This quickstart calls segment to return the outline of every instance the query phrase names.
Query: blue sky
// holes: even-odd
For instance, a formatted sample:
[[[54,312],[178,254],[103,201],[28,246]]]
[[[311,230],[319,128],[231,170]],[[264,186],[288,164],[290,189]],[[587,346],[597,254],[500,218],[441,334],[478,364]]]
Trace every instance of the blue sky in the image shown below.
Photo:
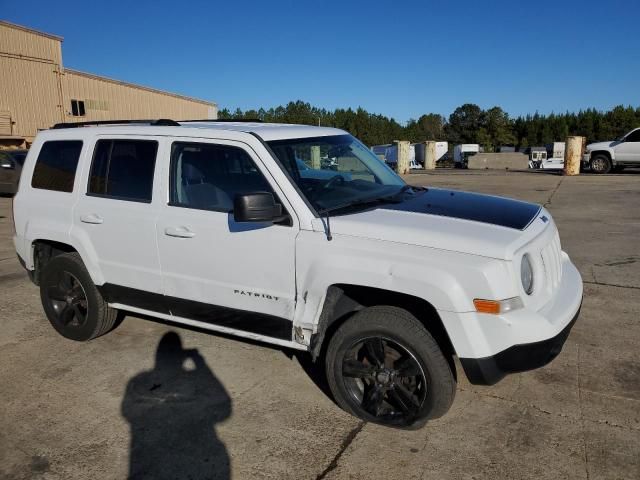
[[[276,106],[298,98],[325,108],[360,107],[404,121],[430,111],[447,115],[456,107],[469,101],[486,108],[499,104],[512,115],[572,111],[592,107],[605,110],[618,104],[640,106],[640,1],[466,1],[291,1],[287,0],[249,1],[63,1],[0,0],[0,18],[62,36],[64,66],[218,102],[220,108],[251,108]]]

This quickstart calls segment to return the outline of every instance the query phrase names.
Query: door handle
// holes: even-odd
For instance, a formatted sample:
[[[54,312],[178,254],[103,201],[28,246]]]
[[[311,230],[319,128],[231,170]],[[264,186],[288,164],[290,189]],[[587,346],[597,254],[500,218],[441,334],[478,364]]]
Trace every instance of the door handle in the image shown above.
[[[92,213],[91,214],[83,215],[80,218],[81,222],[91,224],[102,224],[103,222],[103,218],[96,214]]]
[[[164,229],[167,236],[183,238],[191,238],[195,236],[195,233],[186,227],[168,227]]]

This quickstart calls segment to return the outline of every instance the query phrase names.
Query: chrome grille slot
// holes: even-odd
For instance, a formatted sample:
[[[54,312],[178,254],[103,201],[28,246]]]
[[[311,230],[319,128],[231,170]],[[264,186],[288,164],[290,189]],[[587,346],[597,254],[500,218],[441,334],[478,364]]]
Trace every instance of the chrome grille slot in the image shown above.
[[[541,250],[542,261],[544,265],[546,285],[553,291],[559,284],[562,276],[561,253],[561,246],[559,236],[560,235],[556,232],[551,242]]]

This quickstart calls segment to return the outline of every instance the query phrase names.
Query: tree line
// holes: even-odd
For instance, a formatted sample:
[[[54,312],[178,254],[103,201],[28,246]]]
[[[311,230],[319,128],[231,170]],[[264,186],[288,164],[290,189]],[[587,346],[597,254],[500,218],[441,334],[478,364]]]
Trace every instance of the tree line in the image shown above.
[[[450,145],[461,143],[479,143],[487,151],[494,151],[503,144],[520,148],[545,145],[557,141],[564,141],[568,135],[586,136],[588,142],[612,140],[635,128],[640,126],[640,107],[617,106],[608,111],[588,109],[573,113],[532,114],[512,118],[502,108],[497,106],[484,110],[474,104],[463,104],[446,118],[439,114],[427,113],[402,125],[394,119],[380,114],[371,113],[362,108],[336,109],[332,111],[298,100],[279,107],[231,111],[225,108],[219,111],[219,119],[257,119],[265,122],[288,123],[328,126],[346,130],[370,146],[390,143],[394,140],[408,140],[418,142],[427,140],[448,141]]]

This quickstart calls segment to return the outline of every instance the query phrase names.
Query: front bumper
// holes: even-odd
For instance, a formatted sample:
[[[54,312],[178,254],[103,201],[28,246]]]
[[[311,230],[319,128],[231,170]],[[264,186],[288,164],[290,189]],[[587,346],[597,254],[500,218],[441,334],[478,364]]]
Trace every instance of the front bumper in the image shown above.
[[[562,277],[560,282],[554,290],[552,298],[539,310],[525,308],[498,315],[485,314],[474,312],[457,313],[447,312],[439,312],[452,344],[470,382],[476,384],[494,384],[508,374],[538,368],[548,363],[557,356],[579,314],[583,293],[583,283],[580,274],[565,252],[561,252]]]
[[[483,358],[459,358],[468,379],[472,384],[481,385],[493,385],[510,373],[522,372],[538,368],[548,364],[560,353],[567,338],[580,313],[579,308],[572,320],[558,335],[542,341],[512,346],[495,355]]]

